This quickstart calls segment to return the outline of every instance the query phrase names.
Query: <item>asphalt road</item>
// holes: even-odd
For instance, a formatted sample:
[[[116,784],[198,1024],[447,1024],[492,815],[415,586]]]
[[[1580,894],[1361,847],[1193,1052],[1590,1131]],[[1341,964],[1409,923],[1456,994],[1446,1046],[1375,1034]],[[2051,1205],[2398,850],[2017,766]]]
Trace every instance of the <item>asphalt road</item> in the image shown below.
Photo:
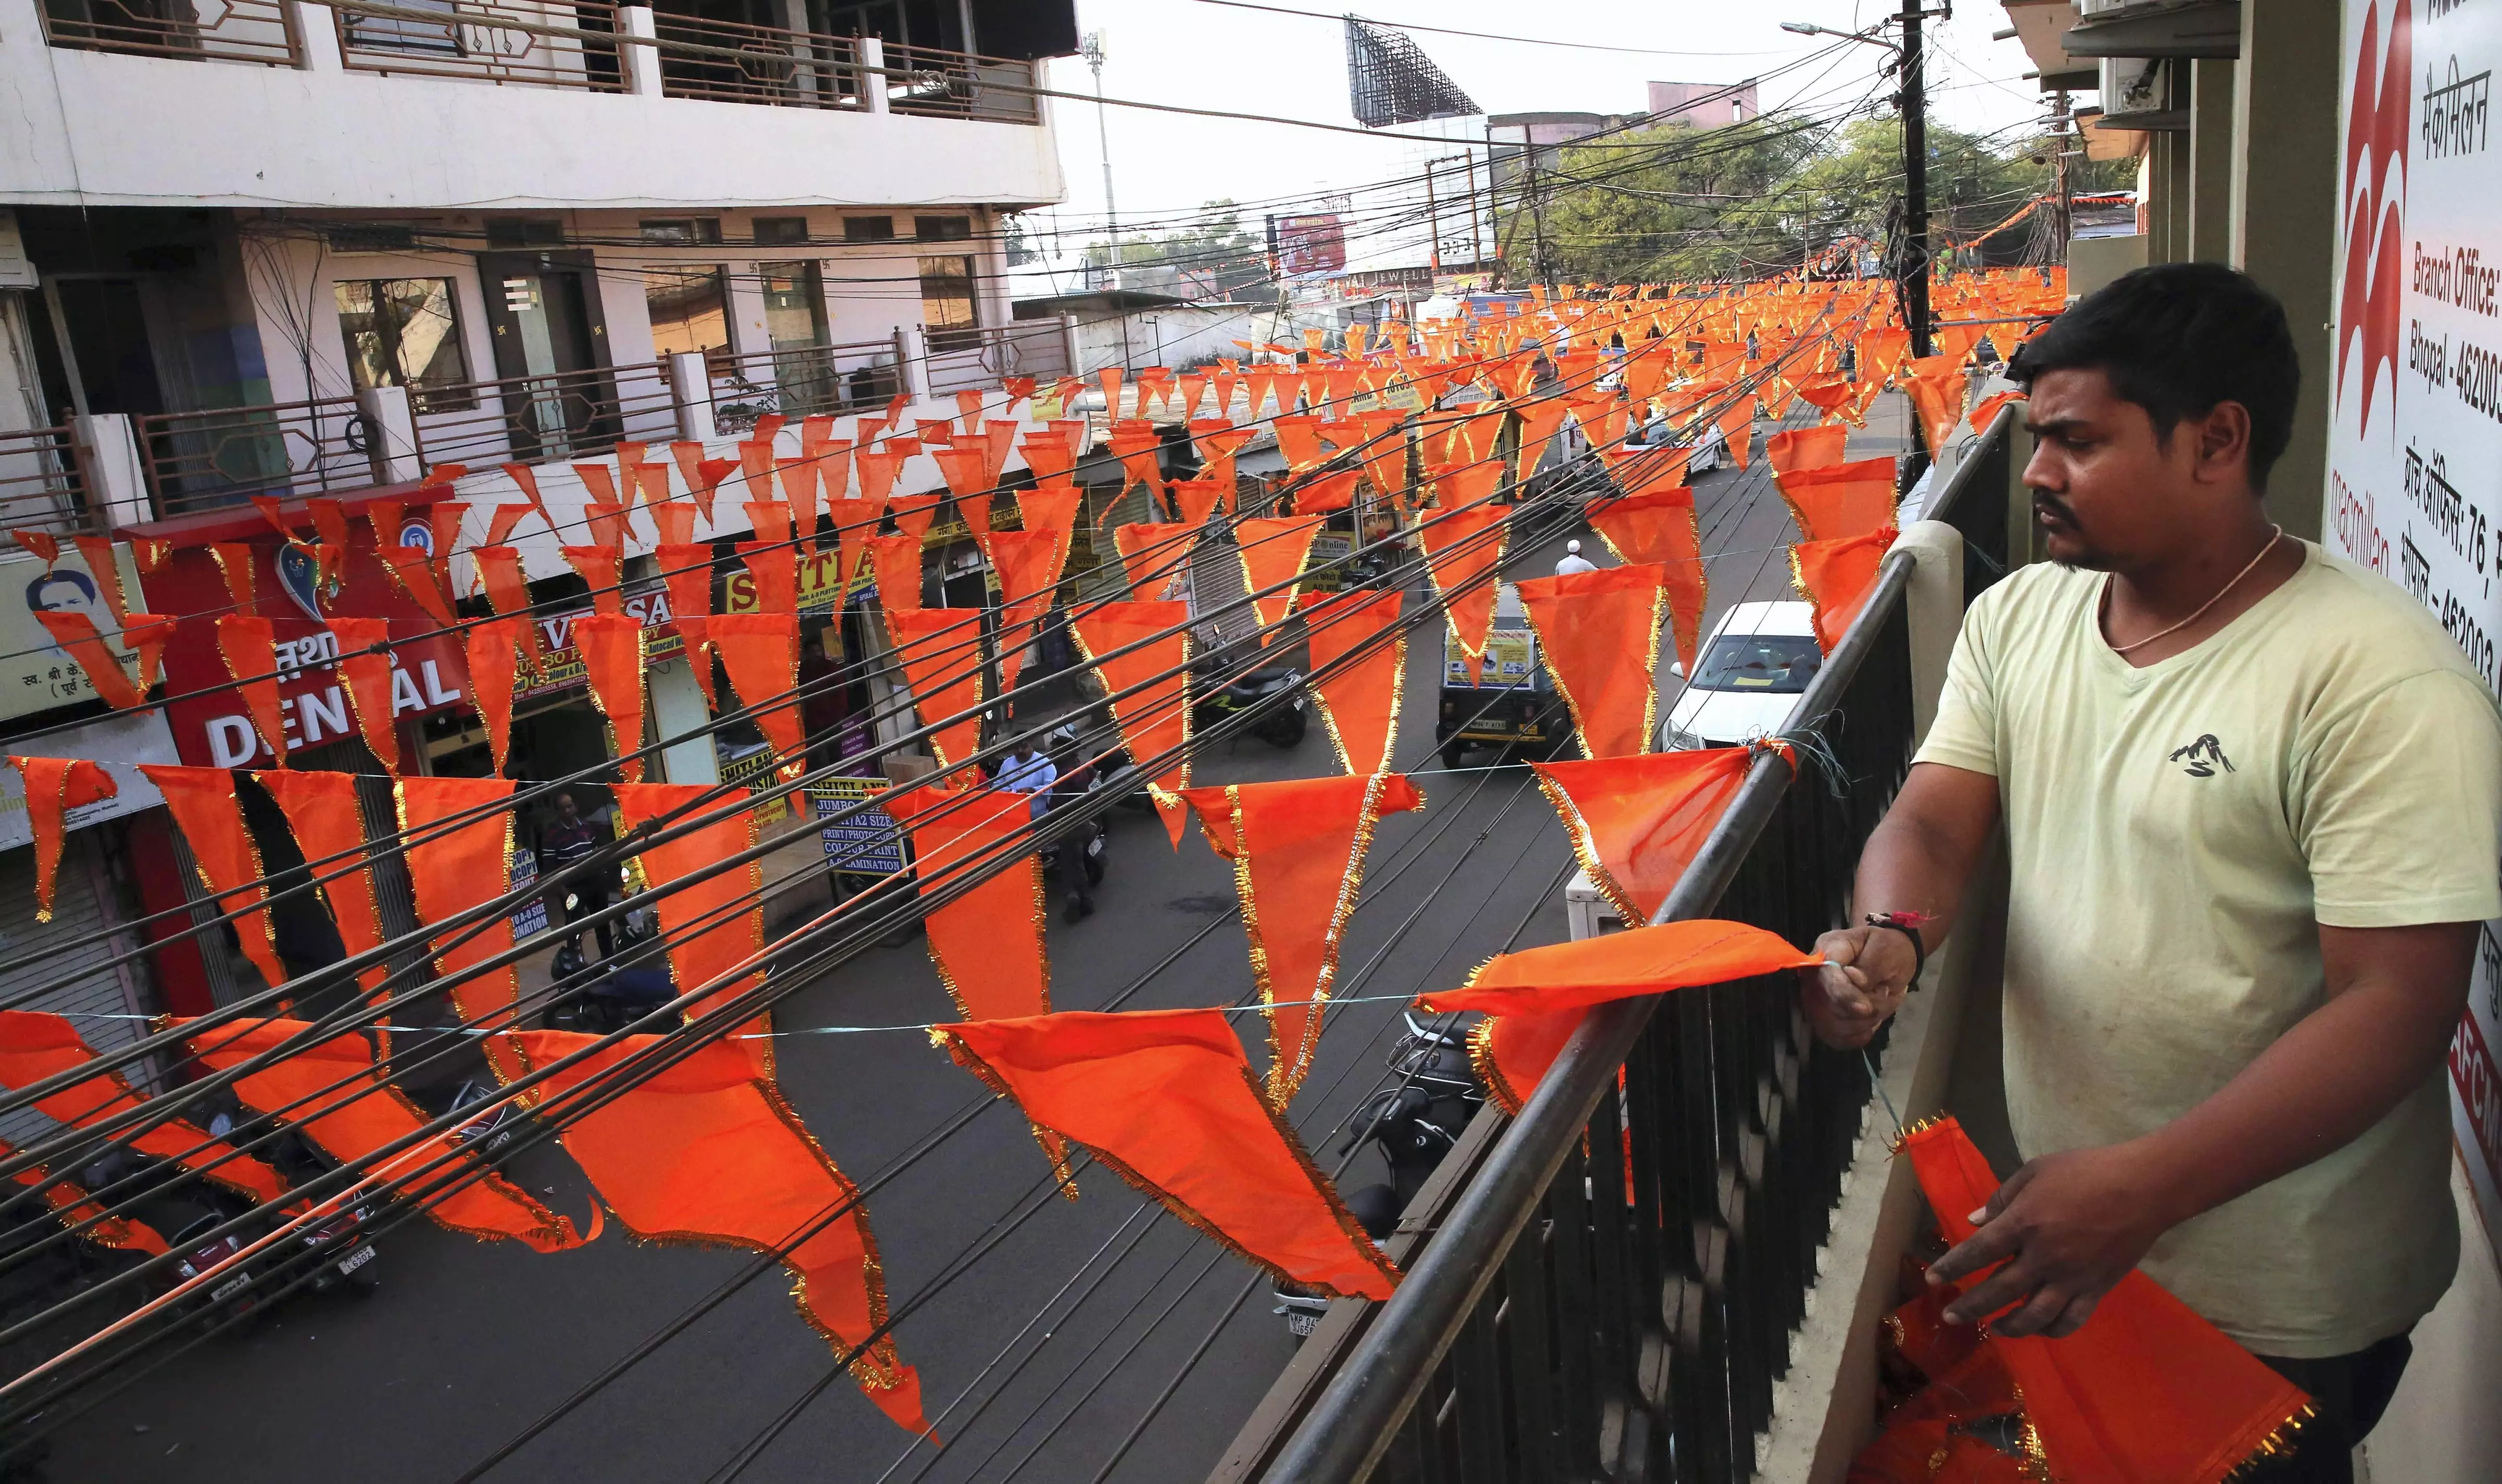
[[[1047,1170],[1023,1122],[912,1030],[786,1035],[777,1048],[786,1095],[840,1166],[864,1183],[968,1104],[989,1104],[962,1132],[905,1168],[869,1199],[904,1359],[917,1366],[945,1448],[913,1443],[838,1377],[736,1476],[749,1481],[1193,1480],[1205,1474],[1294,1350],[1264,1280],[1095,1166],[1080,1173],[1075,1203],[1038,1196]],[[416,1223],[383,1242],[380,1293],[298,1299],[250,1332],[196,1346],[56,1436],[49,1477],[80,1484],[450,1480],[734,1275],[744,1255],[690,1245],[637,1243],[616,1229],[589,1248],[551,1258]],[[1432,732],[1441,644],[1430,629],[1412,641],[1400,759],[1412,769],[1429,806],[1382,823],[1341,961],[1340,997],[1401,996],[1455,984],[1490,954],[1563,938],[1565,837],[1523,767],[1438,770]],[[492,1480],[596,1479],[612,1484],[710,1479],[828,1372],[829,1351],[795,1312],[778,1267],[749,1284],[489,1475]],[[1047,928],[1056,1006],[1155,1008],[1238,1002],[1252,991],[1230,871],[1194,829],[1176,855],[1152,816],[1116,810],[1097,916]],[[1696,481],[1714,604],[1786,594],[1789,526],[1759,454],[1753,469]],[[917,935],[899,948],[870,950],[783,1003],[781,1028],[900,1026],[954,1017]],[[1336,1168],[1337,1122],[1388,1074],[1383,1060],[1401,1024],[1395,1002],[1339,1008],[1294,1115],[1324,1169]],[[1317,776],[1334,762],[1318,725],[1291,752],[1249,739],[1201,759],[1195,783]],[[542,1150],[519,1173],[558,1209],[582,1217],[592,1197],[567,1159]],[[1900,412],[1888,397],[1853,456],[1900,450]],[[1517,558],[1519,576],[1549,572],[1562,537]],[[1369,1153],[1344,1177],[1348,1187],[1383,1178]],[[1266,1056],[1262,1022],[1238,1019],[1256,1062]],[[996,1238],[985,1256],[944,1282],[964,1252]]]

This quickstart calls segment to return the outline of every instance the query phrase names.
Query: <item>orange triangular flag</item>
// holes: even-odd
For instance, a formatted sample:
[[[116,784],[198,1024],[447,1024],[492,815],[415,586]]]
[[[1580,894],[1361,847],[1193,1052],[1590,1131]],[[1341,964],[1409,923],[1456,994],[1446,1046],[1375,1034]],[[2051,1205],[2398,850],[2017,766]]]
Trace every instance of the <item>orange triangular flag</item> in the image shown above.
[[[763,969],[762,880],[761,860],[697,878],[704,868],[743,853],[758,841],[755,812],[744,808],[719,812],[718,787],[705,784],[646,783],[615,786],[619,822],[625,831],[668,825],[638,849],[637,862],[652,889],[677,991],[682,995],[703,994],[685,1012],[691,1019],[755,988]],[[760,1008],[727,1044],[740,1049],[753,1073],[770,1077],[774,1068],[769,1013]],[[718,814],[707,823],[695,823],[708,814]]]
[[[1962,416],[1969,384],[1957,357],[1944,354],[1909,359],[1903,363],[1904,380],[1925,437],[1925,447],[1933,455],[1944,449]]]
[[[1484,653],[1490,637],[1496,598],[1497,573],[1507,538],[1506,510],[1498,506],[1478,505],[1454,509],[1422,522],[1416,529],[1426,551],[1429,578],[1462,652],[1471,687],[1479,683]]]
[[[59,864],[65,841],[68,810],[118,796],[118,784],[99,762],[88,760],[9,755],[5,760],[19,771],[36,860],[37,923],[51,923]],[[253,870],[239,880],[250,881],[261,874],[254,860]],[[230,799],[232,792],[231,778],[220,771]],[[248,953],[254,944],[251,932],[242,933]],[[266,940],[268,927],[263,922],[260,935]],[[262,899],[256,887],[253,902]],[[283,973],[272,984],[284,982]],[[248,851],[249,837],[242,842]]]
[[[941,771],[964,764],[978,748],[984,680],[978,630],[979,609],[936,608],[887,609],[886,616],[892,641],[925,727],[935,727],[928,740]]]
[[[1374,591],[1353,590],[1331,595],[1306,594],[1301,604],[1307,629],[1314,697],[1342,767],[1350,774],[1367,775],[1388,769],[1395,746],[1403,683],[1406,637],[1402,622],[1403,592],[1397,590]]]
[[[134,685],[87,613],[72,609],[55,610],[33,610],[33,616],[46,629],[51,638],[78,663],[97,696],[116,709],[127,710],[142,703],[144,689]],[[162,620],[165,629],[151,627],[151,634],[160,651],[173,620]],[[140,615],[152,621],[157,616]]]
[[[384,937],[371,873],[365,860],[366,830],[352,773],[318,770],[263,770],[252,775],[279,807],[303,858],[317,878],[347,955],[354,958],[379,947]],[[389,965],[378,961],[358,971],[357,978],[375,1008],[383,1004]]]
[[[1857,536],[1894,523],[1896,504],[1894,460],[1888,455],[1776,475],[1775,484],[1805,540],[1829,540]]]
[[[992,560],[1000,582],[1001,599],[998,644],[1002,693],[1014,691],[1034,624],[1050,609],[1057,594],[1061,567],[1067,551],[1063,533],[1046,528],[996,532],[992,538]]]
[[[1588,517],[1593,526],[1622,562],[1658,564],[1665,569],[1667,595],[1676,651],[1689,675],[1699,660],[1700,624],[1707,598],[1706,568],[1699,548],[1699,531],[1692,489],[1680,487],[1653,490],[1592,506]]]
[[[1496,958],[1477,970],[1463,989],[1421,995],[1419,1004],[1438,1012],[1478,1011],[1488,1016],[1471,1031],[1471,1058],[1497,1104],[1517,1115],[1592,1004],[1778,972],[1820,962],[1814,955],[1802,955],[1776,935],[1746,925],[1704,919],[1614,932]]]
[[[1768,435],[1765,441],[1766,454],[1776,477],[1799,470],[1821,468],[1844,462],[1847,429],[1837,424],[1823,424],[1811,427],[1793,429]]]
[[[334,617],[325,622],[336,641],[340,682],[366,746],[387,773],[397,777],[402,761],[396,719],[389,620],[384,619]]]
[[[483,970],[478,966],[508,953],[514,943],[511,917],[503,910],[471,920],[469,915],[506,893],[514,849],[510,801],[516,784],[503,778],[404,777],[394,785],[396,810],[417,914],[422,924],[443,929],[432,939],[435,965],[460,1021],[497,1031],[515,1029],[511,1013],[518,996],[518,974],[513,964]],[[483,1036],[483,1051],[497,1078],[508,1081],[529,1069],[507,1035]],[[585,625],[615,621],[592,614],[573,621],[578,643]]]
[[[1253,518],[1236,521],[1234,525],[1246,585],[1260,627],[1263,648],[1273,638],[1276,628],[1292,611],[1301,587],[1301,578],[1310,547],[1324,521],[1317,515],[1287,518]]]
[[[138,767],[159,791],[190,848],[204,886],[217,897],[220,910],[231,917],[243,950],[272,990],[285,986],[291,977],[278,957],[271,921],[265,908],[267,873],[244,821],[232,774],[225,769],[144,763]]]
[[[286,711],[277,674],[273,621],[261,618],[226,614],[217,621],[216,631],[220,653],[261,740],[277,759],[277,766],[286,766],[287,739],[285,733]]]
[[[1057,537],[1057,557],[1054,563],[1055,584],[1071,551],[1074,526],[1082,507],[1083,491],[1072,486],[1046,486],[1016,491],[1016,501],[1022,525],[1027,531],[1049,530]]]
[[[735,693],[780,759],[780,773],[789,782],[806,771],[806,734],[796,694],[798,656],[797,618],[794,612],[769,610],[758,613],[715,615],[707,621],[708,639],[721,659]]]
[[[1746,776],[1755,752],[1745,747],[1669,752],[1574,762],[1533,762],[1539,784],[1564,824],[1580,865],[1628,925],[1647,924],[1694,859]]]
[[[880,604],[887,613],[922,607],[925,570],[923,543],[915,536],[896,534],[875,537],[869,543],[871,568]]]
[[[1283,1111],[1311,1066],[1336,973],[1345,923],[1360,894],[1366,859],[1375,825],[1382,814],[1420,808],[1425,800],[1402,774],[1382,773],[1186,790],[1182,795],[1196,811],[1214,850],[1234,864],[1256,986],[1270,1025],[1272,1058],[1266,1090],[1269,1105]]]
[[[1083,655],[1099,675],[1132,761],[1147,773],[1149,793],[1177,850],[1185,820],[1179,791],[1189,787],[1192,710],[1188,696],[1190,648],[1188,604],[1175,602],[1100,603],[1072,613],[1071,630]]]
[[[611,727],[611,754],[625,782],[641,782],[645,740],[643,626],[637,619],[624,614],[593,613],[573,619],[570,637],[583,660],[592,700]]]
[[[1900,533],[1889,525],[1862,536],[1796,544],[1790,550],[1793,583],[1811,605],[1818,648],[1830,655],[1874,591],[1882,560]]]
[[[1666,567],[1653,564],[1627,565],[1521,581],[1516,588],[1538,637],[1539,656],[1569,706],[1586,758],[1635,756],[1652,750],[1658,719],[1654,658],[1666,598]]]
[[[525,625],[521,619],[500,618],[490,621],[473,622],[466,634],[466,657],[474,701],[486,725],[494,774],[503,775],[508,759],[518,669],[517,658]]]
[[[1131,523],[1115,527],[1113,535],[1134,601],[1164,601],[1171,588],[1186,572],[1196,532],[1187,527],[1168,523]]]
[[[1388,1298],[1397,1283],[1396,1270],[1317,1170],[1287,1119],[1264,1100],[1241,1045],[1220,1009],[1074,1014],[936,1027],[931,1037],[994,1092],[1013,1098],[1034,1125],[1074,1141],[1176,1216],[1274,1275],[1320,1294]]]

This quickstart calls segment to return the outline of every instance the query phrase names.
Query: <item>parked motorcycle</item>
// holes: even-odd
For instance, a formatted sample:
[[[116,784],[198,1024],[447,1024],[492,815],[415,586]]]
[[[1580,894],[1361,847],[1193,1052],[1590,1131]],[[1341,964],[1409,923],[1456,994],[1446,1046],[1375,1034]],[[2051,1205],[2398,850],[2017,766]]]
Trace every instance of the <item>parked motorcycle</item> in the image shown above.
[[[1092,891],[1104,877],[1109,828],[1103,814],[1097,813],[1067,827],[1040,849],[1039,858],[1046,874],[1057,873],[1068,890],[1063,919],[1072,924],[1093,913]],[[1129,784],[1122,774],[1126,759],[1099,767],[1086,754],[1077,723],[1069,720],[1045,734],[1041,746],[1058,770],[1048,805],[1053,808]]]
[[[586,1033],[605,1034],[623,1029],[678,995],[670,971],[659,962],[621,965],[621,959],[604,959],[591,964],[577,946],[560,946],[551,965],[553,979],[561,992],[548,1011],[550,1025]]]
[[[1308,728],[1308,696],[1304,693],[1302,670],[1282,667],[1258,670],[1218,685],[1228,671],[1202,670],[1194,672],[1194,725],[1202,728],[1268,700],[1281,691],[1293,691],[1290,701],[1274,705],[1250,726],[1251,734],[1280,749],[1290,750],[1302,744]]]
[[[1348,1153],[1368,1142],[1380,1148],[1391,1179],[1348,1190],[1343,1197],[1349,1211],[1375,1241],[1385,1241],[1396,1230],[1402,1212],[1447,1155],[1486,1098],[1468,1050],[1464,1031],[1431,1029],[1403,1011],[1407,1031],[1392,1048],[1387,1063],[1394,1080],[1366,1098],[1349,1118],[1339,1153]],[[1275,1308],[1298,1339],[1310,1336],[1327,1309],[1328,1299],[1298,1285],[1281,1283],[1274,1286]]]
[[[310,1275],[305,1287],[318,1294],[340,1286],[359,1297],[368,1297],[380,1287],[376,1248],[367,1233],[376,1216],[375,1203],[361,1197],[302,1229],[297,1237],[297,1248],[281,1276],[288,1281]],[[290,1130],[269,1145],[270,1163],[293,1184],[302,1184],[338,1170],[338,1162],[300,1134]]]

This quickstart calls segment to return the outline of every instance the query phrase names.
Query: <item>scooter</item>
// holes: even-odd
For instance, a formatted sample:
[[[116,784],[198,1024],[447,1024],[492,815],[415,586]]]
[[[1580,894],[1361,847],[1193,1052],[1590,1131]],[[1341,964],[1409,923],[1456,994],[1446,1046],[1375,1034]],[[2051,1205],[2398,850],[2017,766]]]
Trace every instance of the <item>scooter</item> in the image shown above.
[[[1072,924],[1093,913],[1092,889],[1104,878],[1109,826],[1099,811],[1065,830],[1037,853],[1045,873],[1059,873],[1068,889],[1063,919]],[[1119,786],[1106,777],[1107,770],[1117,776],[1119,770],[1099,767],[1082,757],[1076,723],[1067,721],[1044,735],[1044,746],[1059,770],[1050,794],[1051,808]]]
[[[376,1212],[371,1202],[359,1199],[305,1227],[298,1238],[298,1251],[281,1276],[290,1280],[298,1273],[309,1274],[308,1288],[317,1293],[343,1286],[355,1297],[368,1297],[381,1286],[375,1247],[366,1233]],[[270,1162],[295,1185],[337,1171],[339,1163],[297,1132],[289,1130],[270,1144]]]
[[[563,1029],[601,1035],[623,1029],[678,995],[671,975],[665,967],[622,966],[608,958],[590,965],[577,946],[559,947],[551,967],[556,984],[565,992],[549,1010],[550,1022]]]
[[[1403,1011],[1408,1030],[1393,1047],[1387,1062],[1396,1080],[1369,1096],[1351,1116],[1338,1152],[1347,1153],[1368,1142],[1378,1145],[1389,1166],[1390,1181],[1354,1188],[1343,1196],[1349,1211],[1377,1243],[1396,1231],[1401,1213],[1452,1148],[1486,1097],[1461,1032],[1432,1029]],[[1297,1285],[1282,1283],[1274,1286],[1275,1313],[1285,1317],[1290,1331],[1299,1340],[1311,1334],[1327,1309],[1327,1299]]]
[[[1302,688],[1303,676],[1300,669],[1263,669],[1201,691],[1194,697],[1194,725],[1203,727],[1264,702],[1280,691],[1293,691],[1291,699],[1267,711],[1250,728],[1251,734],[1284,751],[1301,745],[1308,728],[1308,698]],[[1194,677],[1201,686],[1211,685],[1212,678],[1204,672]]]

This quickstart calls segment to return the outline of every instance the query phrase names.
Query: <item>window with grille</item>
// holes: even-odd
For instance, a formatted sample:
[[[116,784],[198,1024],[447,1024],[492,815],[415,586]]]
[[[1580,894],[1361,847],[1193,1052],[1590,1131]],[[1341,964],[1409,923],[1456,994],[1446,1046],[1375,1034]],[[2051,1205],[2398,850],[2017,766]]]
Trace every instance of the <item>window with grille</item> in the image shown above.
[[[979,336],[973,259],[968,256],[923,256],[918,260],[924,323],[931,352],[962,351],[978,344]]]
[[[353,385],[359,390],[395,386],[409,388],[413,410],[425,413],[470,409],[475,405],[451,279],[336,281],[334,291]]]

